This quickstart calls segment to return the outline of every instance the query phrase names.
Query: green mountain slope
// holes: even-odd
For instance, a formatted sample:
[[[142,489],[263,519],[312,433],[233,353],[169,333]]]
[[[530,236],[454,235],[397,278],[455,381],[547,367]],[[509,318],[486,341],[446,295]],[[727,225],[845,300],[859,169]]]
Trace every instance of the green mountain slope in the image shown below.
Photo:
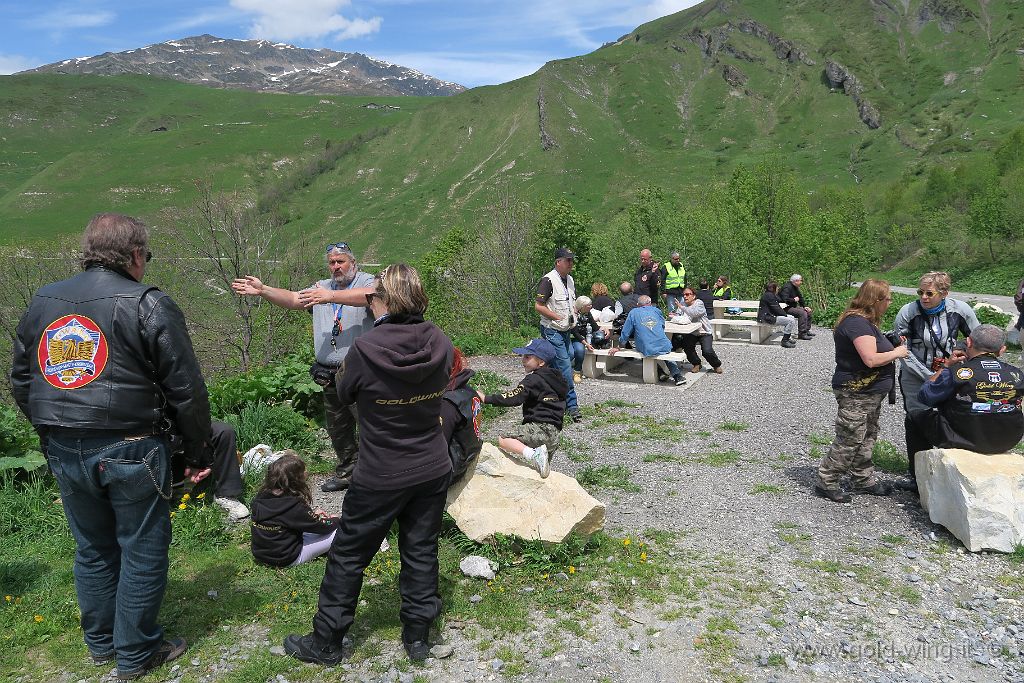
[[[496,187],[507,184],[529,196],[564,195],[602,224],[623,207],[639,186],[654,184],[682,193],[724,180],[736,166],[776,155],[813,191],[822,185],[860,186],[871,203],[877,186],[925,163],[943,163],[985,151],[1024,120],[1024,7],[1011,0],[713,0],[650,23],[588,55],[549,63],[533,76],[439,100],[395,99],[400,111],[362,109],[367,98],[272,96],[204,89],[148,79],[2,78],[0,87],[0,226],[11,237],[77,230],[89,213],[106,207],[153,215],[161,206],[188,202],[192,177],[211,177],[218,188],[245,187],[284,171],[276,161],[300,159],[328,139],[347,139],[360,130],[387,124],[391,132],[361,146],[313,184],[289,196],[281,210],[293,230],[323,232],[348,241],[380,260],[417,257],[449,224],[477,221]],[[168,132],[149,133],[164,124]]]
[[[488,188],[507,182],[530,193],[564,193],[601,221],[619,209],[637,186],[653,183],[674,189],[694,188],[726,177],[736,165],[777,153],[809,186],[871,184],[890,180],[922,160],[943,160],[984,150],[1024,120],[1024,91],[1021,87],[1024,11],[1014,2],[960,2],[956,0],[796,1],[762,0],[736,1],[708,2],[640,27],[615,43],[586,56],[550,63],[534,75],[502,86],[473,89],[419,113],[389,135],[374,141],[291,201],[292,214],[300,226],[328,226],[339,235],[350,235],[381,256],[407,256],[423,251],[424,241],[451,221],[468,220],[487,200]]]
[[[287,96],[212,89],[153,78],[45,75],[0,77],[0,240],[18,242],[78,232],[92,214],[104,210],[118,210],[153,217],[167,205],[186,205],[195,195],[194,180],[209,180],[217,189],[240,190],[289,171],[323,149],[327,140],[346,140],[360,132],[409,118],[415,111],[432,102],[432,98],[395,97]],[[363,106],[371,102],[400,108],[367,109]]]

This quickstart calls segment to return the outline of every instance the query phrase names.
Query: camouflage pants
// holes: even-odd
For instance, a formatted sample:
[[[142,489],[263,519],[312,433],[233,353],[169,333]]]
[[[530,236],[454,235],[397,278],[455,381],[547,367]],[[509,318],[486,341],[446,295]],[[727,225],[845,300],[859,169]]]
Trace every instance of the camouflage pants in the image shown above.
[[[839,406],[835,423],[836,438],[818,469],[821,486],[827,489],[838,490],[840,477],[848,473],[855,488],[871,487],[875,482],[872,453],[879,429],[878,421],[882,402],[886,394],[857,392],[845,390],[833,390]]]

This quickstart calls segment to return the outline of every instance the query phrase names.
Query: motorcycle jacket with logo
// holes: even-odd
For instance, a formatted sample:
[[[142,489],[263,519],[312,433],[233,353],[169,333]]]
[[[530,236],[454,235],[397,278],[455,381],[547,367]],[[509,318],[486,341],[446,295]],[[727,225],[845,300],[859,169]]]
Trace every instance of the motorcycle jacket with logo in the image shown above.
[[[207,391],[181,311],[170,297],[157,288],[137,282],[122,271],[95,265],[69,279],[47,285],[37,291],[17,328],[11,377],[14,398],[23,412],[42,433],[53,427],[135,435],[161,433],[171,426],[184,439],[188,464],[206,465],[210,456],[205,445],[210,436],[211,426]]]
[[[938,407],[951,429],[963,440],[960,446],[984,453],[996,453],[1008,451],[1019,442],[1024,432],[1024,416],[1021,409],[1021,401],[1024,396],[1024,372],[989,355],[979,355],[947,370],[951,374],[954,387],[952,395]]]

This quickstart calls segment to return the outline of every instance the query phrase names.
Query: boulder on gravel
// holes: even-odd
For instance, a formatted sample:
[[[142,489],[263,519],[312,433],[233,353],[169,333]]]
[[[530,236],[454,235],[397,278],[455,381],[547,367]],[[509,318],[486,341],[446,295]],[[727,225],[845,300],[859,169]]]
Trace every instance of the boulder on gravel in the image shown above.
[[[1014,453],[986,455],[960,449],[934,449],[916,453],[915,466],[922,505],[933,522],[943,525],[971,551],[976,552],[984,549],[1011,552],[1024,541],[1024,457]]]
[[[605,517],[605,505],[586,492],[574,478],[552,470],[548,478],[544,479],[533,469],[506,456],[494,445],[485,442],[474,468],[448,491],[447,510],[463,533],[476,542],[490,541],[496,533],[518,536],[523,539],[559,543],[572,533],[588,535],[603,528]]]

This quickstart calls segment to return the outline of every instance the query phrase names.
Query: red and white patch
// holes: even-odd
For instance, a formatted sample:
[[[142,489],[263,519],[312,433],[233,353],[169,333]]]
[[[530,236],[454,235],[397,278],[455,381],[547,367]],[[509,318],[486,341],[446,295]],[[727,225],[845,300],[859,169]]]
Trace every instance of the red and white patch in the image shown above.
[[[472,422],[474,431],[477,438],[480,438],[481,432],[482,413],[483,409],[483,403],[478,396],[474,396],[471,401]]]
[[[50,385],[58,389],[78,389],[93,381],[104,371],[108,358],[108,345],[105,335],[95,322],[86,316],[71,314],[57,319],[47,326],[40,338],[37,353],[38,362],[44,378]]]

